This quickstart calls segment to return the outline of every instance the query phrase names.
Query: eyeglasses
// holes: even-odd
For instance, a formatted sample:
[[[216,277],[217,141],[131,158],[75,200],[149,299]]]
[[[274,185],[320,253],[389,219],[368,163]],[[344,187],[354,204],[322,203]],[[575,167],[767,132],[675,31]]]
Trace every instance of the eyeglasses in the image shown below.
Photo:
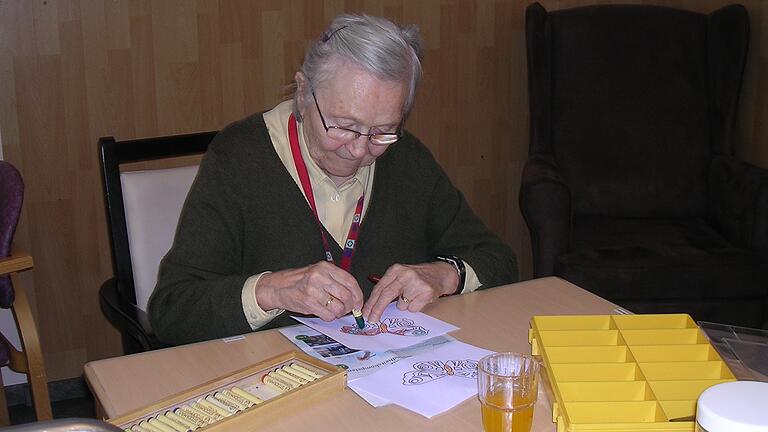
[[[327,134],[331,139],[343,141],[349,141],[354,140],[362,136],[366,136],[371,143],[375,145],[384,146],[392,144],[399,140],[401,136],[401,126],[398,126],[396,133],[371,133],[367,134],[350,129],[337,126],[328,126],[325,121],[316,98],[315,92],[312,90],[312,95],[324,128]]]

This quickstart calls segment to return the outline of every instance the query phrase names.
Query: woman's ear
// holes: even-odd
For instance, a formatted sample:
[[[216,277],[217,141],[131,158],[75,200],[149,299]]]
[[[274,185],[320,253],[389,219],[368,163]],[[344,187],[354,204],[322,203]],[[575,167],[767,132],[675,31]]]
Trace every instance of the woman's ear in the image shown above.
[[[305,96],[307,93],[307,87],[309,83],[305,75],[301,71],[299,71],[294,74],[294,79],[296,83],[296,103],[298,111],[303,119],[304,114],[305,100]]]
[[[298,98],[299,96],[300,102],[304,102],[303,98],[306,93],[307,87],[309,85],[305,75],[300,71],[295,73],[294,79],[297,85],[297,89],[296,89]]]

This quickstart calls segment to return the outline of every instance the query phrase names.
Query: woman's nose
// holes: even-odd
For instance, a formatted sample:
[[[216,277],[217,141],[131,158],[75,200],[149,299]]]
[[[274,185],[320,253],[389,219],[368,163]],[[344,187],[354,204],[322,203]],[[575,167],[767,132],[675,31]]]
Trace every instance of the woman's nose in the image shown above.
[[[350,153],[353,157],[357,159],[361,158],[366,155],[368,146],[368,136],[362,135],[357,138],[347,143],[347,148]]]

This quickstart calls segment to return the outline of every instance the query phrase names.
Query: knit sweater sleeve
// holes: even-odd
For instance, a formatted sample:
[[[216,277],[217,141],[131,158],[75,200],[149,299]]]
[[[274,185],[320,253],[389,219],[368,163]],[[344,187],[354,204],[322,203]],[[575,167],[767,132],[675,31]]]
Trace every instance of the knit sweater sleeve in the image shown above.
[[[250,274],[242,274],[243,232],[244,221],[237,196],[238,188],[232,161],[237,156],[238,141],[245,138],[235,129],[244,127],[236,124],[217,135],[203,159],[196,179],[191,188],[181,214],[174,243],[160,265],[157,285],[150,300],[148,310],[151,325],[158,339],[166,343],[181,344],[249,332],[250,330],[243,312],[241,297],[243,286]]]
[[[431,226],[435,240],[433,247],[435,255],[456,255],[473,267],[482,285],[481,288],[485,288],[512,283],[518,281],[518,270],[516,258],[510,247],[488,229],[474,213],[459,190],[455,188],[443,172],[442,178],[435,186],[431,208],[436,223]]]
[[[418,158],[420,165],[419,172],[428,173],[425,177],[431,180],[429,197],[427,229],[433,255],[456,255],[473,267],[484,289],[485,288],[507,284],[518,281],[518,269],[516,257],[511,248],[489,229],[473,211],[460,191],[456,188],[425,146]]]

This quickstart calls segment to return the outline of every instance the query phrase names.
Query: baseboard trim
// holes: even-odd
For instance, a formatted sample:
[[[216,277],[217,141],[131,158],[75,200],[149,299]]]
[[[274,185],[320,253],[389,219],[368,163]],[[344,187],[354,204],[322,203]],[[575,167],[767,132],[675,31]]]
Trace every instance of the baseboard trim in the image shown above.
[[[85,397],[91,397],[91,393],[82,377],[73,378],[49,382],[48,384],[50,401],[54,402]],[[31,406],[32,402],[29,383],[23,383],[7,386],[5,388],[5,393],[8,406],[22,405],[23,404]]]

